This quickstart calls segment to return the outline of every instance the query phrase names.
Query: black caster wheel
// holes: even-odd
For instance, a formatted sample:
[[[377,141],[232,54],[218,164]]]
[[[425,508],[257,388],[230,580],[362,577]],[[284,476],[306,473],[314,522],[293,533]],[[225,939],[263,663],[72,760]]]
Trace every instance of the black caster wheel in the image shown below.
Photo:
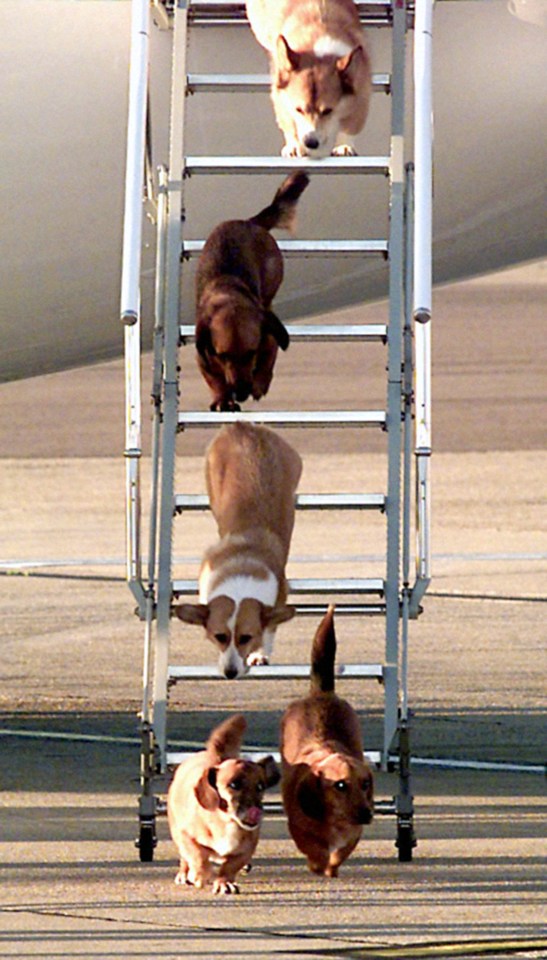
[[[139,860],[142,862],[153,862],[154,850],[157,842],[155,832],[155,827],[149,824],[145,824],[140,827],[139,839],[136,842],[139,852]]]
[[[396,846],[398,850],[398,858],[399,862],[411,862],[413,858],[413,849],[416,844],[413,831],[412,826],[406,824],[404,825],[398,824]]]

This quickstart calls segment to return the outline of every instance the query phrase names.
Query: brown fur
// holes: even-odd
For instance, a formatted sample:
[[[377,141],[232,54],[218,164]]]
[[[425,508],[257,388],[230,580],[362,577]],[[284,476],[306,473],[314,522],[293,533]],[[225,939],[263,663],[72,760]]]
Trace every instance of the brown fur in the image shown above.
[[[334,693],[334,667],[336,646],[333,618],[334,607],[330,607],[317,630],[312,647],[311,688],[309,697],[290,704],[283,716],[281,730],[282,784],[283,800],[291,835],[298,848],[306,857],[311,871],[331,877],[337,876],[339,867],[350,854],[360,839],[363,825],[371,821],[373,814],[373,774],[364,758],[358,717],[351,705]]]
[[[196,343],[198,364],[212,394],[211,410],[240,410],[239,404],[252,396],[256,401],[268,393],[279,346],[285,351],[289,344],[288,332],[270,307],[283,278],[283,260],[277,244],[268,231],[274,228],[291,228],[294,219],[297,200],[309,181],[306,174],[298,172],[287,177],[277,192],[272,203],[252,219],[224,221],[212,231],[202,251],[197,271]]]
[[[362,130],[367,117],[372,86],[370,62],[356,7],[352,0],[256,0],[246,0],[247,15],[256,38],[271,54],[271,94],[277,122],[285,138],[284,155],[322,157],[331,153],[350,154],[355,152],[351,144],[341,145],[340,140],[347,136],[353,137]]]
[[[217,523],[220,540],[206,551],[200,570],[200,604],[179,604],[174,611],[181,620],[204,626],[207,638],[219,649],[219,668],[226,677],[233,678],[247,672],[249,666],[268,662],[276,626],[294,616],[294,608],[286,604],[287,590],[285,570],[294,522],[295,493],[302,469],[301,458],[288,443],[268,428],[239,421],[221,429],[209,446],[206,459],[206,480],[210,506]]]
[[[279,782],[279,771],[271,755],[256,762],[239,759],[239,745],[247,724],[243,715],[233,715],[213,731],[203,751],[183,761],[178,767],[168,793],[167,807],[170,832],[180,854],[180,867],[175,879],[175,883],[192,885],[201,888],[213,881],[213,893],[239,893],[236,881],[237,873],[250,862],[258,842],[262,812],[262,800],[265,789]],[[214,879],[214,864],[218,864],[218,873]]]

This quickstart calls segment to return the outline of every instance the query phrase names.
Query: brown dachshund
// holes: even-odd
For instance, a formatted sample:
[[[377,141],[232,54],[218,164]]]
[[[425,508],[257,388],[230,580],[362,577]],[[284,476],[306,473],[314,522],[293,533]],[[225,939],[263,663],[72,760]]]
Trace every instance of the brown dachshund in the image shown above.
[[[205,244],[197,267],[196,343],[198,364],[212,394],[211,410],[240,410],[239,404],[252,396],[256,401],[266,394],[271,383],[278,347],[286,351],[289,344],[289,336],[283,324],[271,309],[272,301],[283,279],[283,261],[278,245],[269,232],[273,228],[290,228],[294,222],[297,201],[309,182],[308,176],[301,171],[288,176],[277,192],[272,203],[255,216],[247,220],[224,221],[214,229]]]
[[[363,824],[369,824],[373,816],[373,774],[364,758],[359,721],[356,713],[348,702],[338,697],[334,691],[334,670],[336,646],[333,617],[334,608],[330,606],[315,635],[311,659],[311,695],[289,705],[282,719],[281,740],[283,801],[288,820],[289,831],[298,848],[306,857],[311,871],[330,877],[337,876],[339,867],[355,848],[361,836]]]
[[[170,832],[180,854],[180,868],[175,879],[175,883],[192,885],[201,888],[213,882],[213,893],[237,893],[236,876],[241,869],[249,864],[258,842],[262,815],[263,791],[279,782],[279,771],[271,755],[256,762],[239,758],[239,747],[246,725],[243,715],[237,714],[230,717],[211,733],[205,750],[184,760],[178,767],[168,793],[167,807]],[[215,879],[215,864],[219,868]]]

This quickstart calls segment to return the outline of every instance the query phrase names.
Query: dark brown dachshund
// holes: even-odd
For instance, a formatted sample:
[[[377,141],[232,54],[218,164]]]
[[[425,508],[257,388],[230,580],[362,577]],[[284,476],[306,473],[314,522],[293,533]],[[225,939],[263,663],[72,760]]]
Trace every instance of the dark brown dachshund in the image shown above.
[[[273,228],[290,228],[294,220],[297,202],[310,179],[304,172],[296,172],[285,179],[270,205],[249,220],[224,221],[211,232],[200,257],[197,272],[196,346],[199,367],[212,393],[211,411],[235,411],[251,396],[257,400],[266,394],[271,383],[278,347],[286,350],[289,344],[289,336],[283,324],[271,309],[271,303],[283,279],[283,261],[278,245],[269,232]]]
[[[355,711],[348,702],[338,697],[334,691],[334,670],[336,646],[333,618],[334,608],[330,606],[315,635],[311,659],[311,695],[288,706],[282,719],[281,738],[283,800],[291,835],[298,848],[306,857],[311,871],[330,877],[337,876],[339,867],[350,854],[360,839],[363,825],[371,822],[373,815],[373,774],[364,758],[359,721]]]

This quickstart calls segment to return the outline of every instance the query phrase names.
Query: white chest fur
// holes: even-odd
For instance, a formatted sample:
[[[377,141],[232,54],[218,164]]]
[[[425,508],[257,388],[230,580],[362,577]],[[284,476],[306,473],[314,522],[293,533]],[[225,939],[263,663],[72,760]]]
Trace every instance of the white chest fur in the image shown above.
[[[216,855],[223,858],[227,857],[237,851],[241,843],[241,829],[236,823],[230,822],[224,830],[223,835],[215,840],[213,848]]]

